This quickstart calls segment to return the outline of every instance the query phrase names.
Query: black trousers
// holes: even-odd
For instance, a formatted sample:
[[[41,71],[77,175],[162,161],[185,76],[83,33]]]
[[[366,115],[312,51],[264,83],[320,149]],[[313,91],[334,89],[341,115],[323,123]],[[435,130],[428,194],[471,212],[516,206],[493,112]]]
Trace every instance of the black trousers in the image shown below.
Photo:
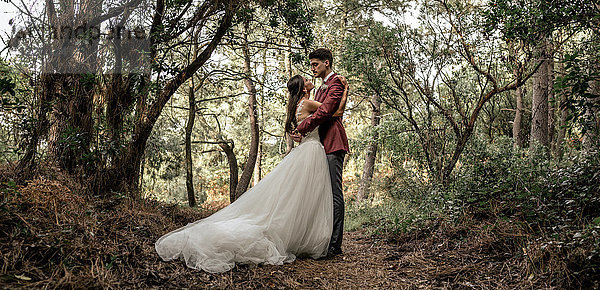
[[[328,154],[326,154],[330,173],[333,197],[333,230],[329,246],[337,250],[341,250],[343,235],[344,213],[344,203],[342,181],[342,175],[344,159],[346,153],[343,151],[338,151]]]

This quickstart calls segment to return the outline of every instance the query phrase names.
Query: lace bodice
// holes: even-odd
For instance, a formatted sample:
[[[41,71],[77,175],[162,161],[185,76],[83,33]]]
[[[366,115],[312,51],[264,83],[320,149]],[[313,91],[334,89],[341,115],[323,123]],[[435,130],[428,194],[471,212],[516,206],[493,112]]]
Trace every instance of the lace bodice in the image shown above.
[[[299,123],[302,121],[298,119],[301,114],[302,109],[304,104],[305,99],[303,99],[298,103],[296,113],[296,119],[298,122]],[[311,117],[309,116],[313,114],[311,114],[306,118]]]
[[[313,140],[311,141],[315,141],[320,142],[319,129],[319,127],[316,127],[315,129],[302,138],[301,144]]]
[[[319,127],[316,127],[313,131],[309,132],[306,136],[302,138],[301,144],[311,140],[315,140],[320,142],[319,131]],[[298,118],[301,114],[305,99],[302,99],[298,105],[296,113],[296,118],[298,122],[299,123],[300,123],[307,118],[313,115],[309,114],[305,119],[299,120]]]

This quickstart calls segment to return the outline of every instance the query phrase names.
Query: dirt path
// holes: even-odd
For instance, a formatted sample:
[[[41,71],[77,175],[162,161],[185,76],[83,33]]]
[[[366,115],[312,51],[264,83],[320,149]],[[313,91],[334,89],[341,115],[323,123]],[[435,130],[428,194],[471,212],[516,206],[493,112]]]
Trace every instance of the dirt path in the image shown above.
[[[337,289],[350,288],[399,288],[402,284],[402,280],[398,276],[394,268],[395,263],[385,259],[391,255],[390,245],[384,242],[365,238],[363,232],[351,232],[344,235],[344,254],[328,260],[321,260],[303,259],[289,266],[285,266],[280,270],[275,270],[275,277],[281,276],[282,280],[287,283],[282,286]],[[295,278],[285,280],[286,275]]]
[[[280,266],[252,266],[246,265],[238,266],[228,273],[215,275],[188,269],[187,271],[195,272],[198,278],[205,284],[200,287],[235,288],[288,288],[351,289],[366,289],[370,288],[383,289],[391,289],[414,288],[416,281],[408,281],[401,277],[397,269],[398,262],[395,258],[394,247],[382,240],[375,240],[366,236],[364,231],[344,233],[344,254],[325,260],[299,259],[293,263]],[[163,286],[185,287],[178,278],[164,280]]]
[[[344,254],[327,260],[300,259],[293,263],[280,266],[256,265],[241,265],[226,273],[217,275],[210,274],[185,268],[183,262],[173,263],[156,262],[166,267],[159,270],[162,275],[162,280],[153,285],[161,287],[189,287],[197,284],[199,288],[220,288],[253,289],[257,288],[298,289],[454,289],[503,289],[530,288],[545,289],[550,288],[548,277],[533,277],[525,271],[520,258],[515,258],[499,246],[507,243],[496,237],[482,235],[485,239],[469,237],[463,230],[454,230],[446,229],[445,233],[437,232],[423,231],[403,236],[402,240],[387,240],[369,235],[367,231],[348,232],[344,234]]]

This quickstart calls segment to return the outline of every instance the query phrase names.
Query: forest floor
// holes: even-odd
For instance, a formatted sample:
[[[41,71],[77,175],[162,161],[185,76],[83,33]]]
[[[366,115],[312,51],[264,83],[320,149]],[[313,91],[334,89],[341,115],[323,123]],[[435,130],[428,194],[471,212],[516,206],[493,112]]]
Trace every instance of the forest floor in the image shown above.
[[[347,232],[344,237],[344,254],[328,259],[302,259],[281,266],[255,265],[241,265],[224,274],[212,274],[187,268],[183,261],[163,262],[154,251],[154,242],[163,234],[211,213],[149,200],[136,200],[117,194],[110,196],[94,196],[73,180],[55,173],[50,172],[20,185],[3,181],[0,188],[0,288],[265,288],[294,288],[349,289],[483,288],[487,289],[530,288],[550,288],[554,277],[535,275],[529,259],[537,259],[518,243],[526,234],[510,223],[486,219],[466,219],[458,225],[435,221],[418,230],[394,235],[373,235],[367,230]]]

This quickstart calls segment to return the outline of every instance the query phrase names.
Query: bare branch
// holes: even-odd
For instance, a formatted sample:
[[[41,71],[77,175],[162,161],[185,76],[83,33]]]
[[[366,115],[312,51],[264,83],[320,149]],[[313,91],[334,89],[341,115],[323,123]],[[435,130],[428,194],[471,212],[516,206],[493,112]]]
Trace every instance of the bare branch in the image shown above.
[[[120,6],[111,8],[106,14],[97,17],[89,21],[88,24],[90,26],[96,26],[109,19],[119,15],[123,13],[126,9],[133,9],[139,5],[142,1],[143,0],[131,0],[131,1],[124,4]],[[47,0],[47,4],[49,2],[54,2],[51,0]],[[162,0],[157,0],[157,6],[159,1],[160,3],[161,1]]]

